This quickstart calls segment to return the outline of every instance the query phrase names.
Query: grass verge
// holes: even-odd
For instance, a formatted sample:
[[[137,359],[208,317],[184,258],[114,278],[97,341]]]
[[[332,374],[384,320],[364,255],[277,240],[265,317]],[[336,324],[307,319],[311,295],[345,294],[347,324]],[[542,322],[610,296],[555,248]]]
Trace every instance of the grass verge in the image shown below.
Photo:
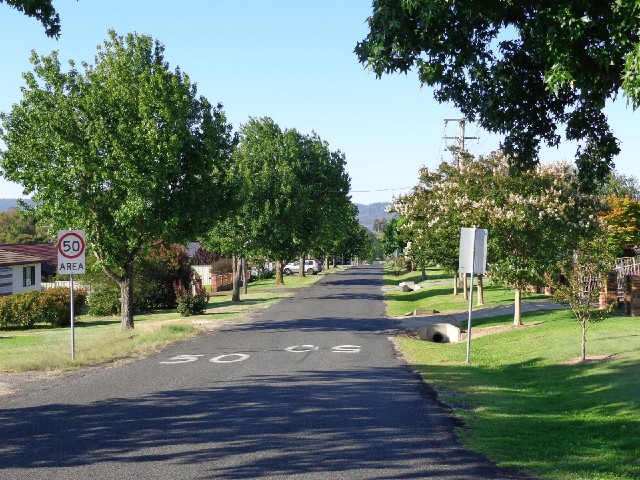
[[[473,339],[471,350],[471,364],[465,364],[466,344],[439,344],[401,337],[395,340],[403,355],[438,393],[439,397],[465,425],[458,432],[463,443],[503,466],[521,469],[541,478],[571,480],[627,480],[640,478],[640,386],[640,321],[634,317],[615,316],[591,327],[588,333],[587,354],[599,360],[580,364],[572,362],[580,353],[580,328],[568,310],[525,313],[525,328],[511,329]],[[512,323],[511,315],[474,322],[476,330]],[[429,298],[435,300],[439,295],[435,294]]]
[[[445,313],[464,311],[468,308],[468,300],[465,300],[461,291],[457,295],[453,295],[453,278],[437,268],[431,267],[427,269],[427,281],[422,281],[421,272],[410,272],[394,275],[392,268],[388,267],[385,271],[385,286],[395,286],[404,281],[413,281],[420,284],[423,288],[419,290],[408,292],[404,292],[396,290],[387,290],[385,294],[387,314],[391,316],[401,316],[418,309],[429,310],[434,310]],[[510,290],[485,280],[484,285],[484,306],[477,305],[477,290],[474,282],[474,310],[512,304],[514,300],[514,292]],[[545,295],[527,294],[523,299],[547,299]]]

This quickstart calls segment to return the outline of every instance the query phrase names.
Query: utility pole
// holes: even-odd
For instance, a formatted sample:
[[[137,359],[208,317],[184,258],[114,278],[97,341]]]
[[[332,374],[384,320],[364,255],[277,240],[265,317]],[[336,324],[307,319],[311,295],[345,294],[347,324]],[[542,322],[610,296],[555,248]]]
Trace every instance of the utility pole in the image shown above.
[[[480,137],[471,137],[465,136],[465,126],[467,121],[464,117],[460,119],[444,119],[445,123],[445,128],[449,121],[454,121],[458,122],[459,126],[459,133],[458,137],[445,136],[443,139],[448,140],[457,140],[459,149],[454,158],[454,165],[459,168],[460,166],[460,157],[461,153],[465,151],[465,139],[477,139]]]

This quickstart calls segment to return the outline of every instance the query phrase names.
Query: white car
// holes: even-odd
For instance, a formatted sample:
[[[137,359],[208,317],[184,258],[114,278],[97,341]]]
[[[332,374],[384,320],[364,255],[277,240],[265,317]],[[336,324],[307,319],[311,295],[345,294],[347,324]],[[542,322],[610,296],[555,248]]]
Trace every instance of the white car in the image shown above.
[[[313,259],[305,259],[305,273],[310,275],[312,274],[316,274],[322,270],[322,263],[317,260]],[[289,275],[300,272],[300,262],[301,261],[297,260],[284,266],[283,271],[284,274]]]

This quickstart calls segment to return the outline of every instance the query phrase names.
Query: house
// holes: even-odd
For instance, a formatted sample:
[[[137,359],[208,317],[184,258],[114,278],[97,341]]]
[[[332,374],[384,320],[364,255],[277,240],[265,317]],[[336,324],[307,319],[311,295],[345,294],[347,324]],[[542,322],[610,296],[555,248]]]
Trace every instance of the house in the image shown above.
[[[5,250],[0,248],[0,296],[4,296],[32,290],[41,291],[41,266],[44,259],[32,255]]]
[[[57,258],[58,252],[54,243],[44,243],[9,244],[0,244],[0,250],[8,251],[30,255],[41,258],[42,262],[41,269],[43,281],[57,274]]]

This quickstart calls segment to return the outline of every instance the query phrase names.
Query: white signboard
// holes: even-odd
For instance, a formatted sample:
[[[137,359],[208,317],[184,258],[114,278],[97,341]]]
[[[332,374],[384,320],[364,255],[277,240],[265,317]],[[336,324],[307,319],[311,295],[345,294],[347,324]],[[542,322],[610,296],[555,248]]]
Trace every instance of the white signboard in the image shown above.
[[[487,229],[471,228],[461,228],[460,240],[459,263],[459,271],[463,274],[469,273],[478,274],[486,274],[487,241],[488,233]]]
[[[70,230],[68,231],[59,231],[57,247],[58,255],[58,263],[57,274],[85,274],[85,235],[84,231],[78,230]]]

